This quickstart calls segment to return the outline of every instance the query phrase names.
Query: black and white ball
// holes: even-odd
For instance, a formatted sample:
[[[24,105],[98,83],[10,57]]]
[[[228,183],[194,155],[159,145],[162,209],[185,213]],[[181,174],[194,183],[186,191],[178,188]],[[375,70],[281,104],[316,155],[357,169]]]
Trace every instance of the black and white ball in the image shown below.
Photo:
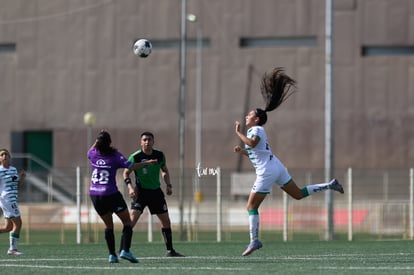
[[[137,56],[143,58],[147,57],[151,54],[152,50],[152,45],[150,41],[146,39],[140,39],[136,41],[135,42],[133,45],[133,53]]]

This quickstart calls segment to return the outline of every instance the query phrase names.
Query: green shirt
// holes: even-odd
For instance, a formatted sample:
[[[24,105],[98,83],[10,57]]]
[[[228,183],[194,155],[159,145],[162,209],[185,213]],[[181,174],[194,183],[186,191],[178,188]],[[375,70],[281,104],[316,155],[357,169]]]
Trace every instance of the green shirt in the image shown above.
[[[153,148],[151,156],[146,154],[140,149],[130,155],[128,160],[133,163],[140,163],[149,160],[153,159],[157,159],[157,163],[148,165],[134,170],[136,181],[136,185],[138,188],[154,190],[160,188],[160,171],[162,167],[166,165],[166,161],[165,156],[163,152]]]

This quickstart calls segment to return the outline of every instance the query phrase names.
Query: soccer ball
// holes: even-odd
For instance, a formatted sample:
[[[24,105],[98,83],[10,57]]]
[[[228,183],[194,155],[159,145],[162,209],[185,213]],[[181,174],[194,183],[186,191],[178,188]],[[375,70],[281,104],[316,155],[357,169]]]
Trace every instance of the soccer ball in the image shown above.
[[[152,50],[152,45],[150,41],[146,39],[140,39],[136,41],[135,42],[133,45],[133,51],[135,55],[143,58],[147,57],[151,54]]]

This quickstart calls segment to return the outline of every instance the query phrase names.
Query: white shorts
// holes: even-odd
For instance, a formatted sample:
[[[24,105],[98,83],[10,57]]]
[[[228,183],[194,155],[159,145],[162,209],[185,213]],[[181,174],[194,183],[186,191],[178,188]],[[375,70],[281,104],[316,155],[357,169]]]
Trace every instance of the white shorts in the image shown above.
[[[289,173],[285,166],[275,157],[266,165],[264,173],[257,175],[253,186],[251,190],[252,193],[270,193],[272,188],[273,184],[276,183],[281,187],[285,185],[290,182],[292,178]]]
[[[3,216],[6,218],[13,218],[20,217],[21,215],[17,202],[11,202],[5,201],[0,199],[0,205],[3,211]]]

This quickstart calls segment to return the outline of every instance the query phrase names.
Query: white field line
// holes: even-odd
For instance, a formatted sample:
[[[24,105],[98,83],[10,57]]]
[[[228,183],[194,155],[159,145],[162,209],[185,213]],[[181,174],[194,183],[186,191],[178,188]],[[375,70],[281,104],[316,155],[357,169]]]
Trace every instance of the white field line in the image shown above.
[[[4,259],[0,259],[0,263],[1,267],[22,268],[54,269],[92,270],[201,270],[224,271],[241,271],[252,270],[249,268],[225,267],[220,266],[212,267],[205,266],[187,267],[172,267],[168,265],[164,267],[156,266],[155,267],[143,266],[138,263],[132,266],[122,266],[123,262],[130,264],[129,262],[121,259],[119,264],[111,264],[107,262],[107,258],[42,258],[13,257],[15,258]],[[75,266],[59,265],[37,264],[27,264],[27,262],[51,262],[49,261],[64,262],[97,261],[108,264],[108,266]],[[191,257],[179,258],[157,257],[139,257],[140,262],[147,260],[170,260],[174,259],[176,260],[195,259],[193,258],[209,260],[210,259],[225,259],[225,257]],[[229,259],[233,259],[236,257],[226,257]]]
[[[403,252],[405,253],[386,253],[364,254],[354,254],[350,253],[348,254],[344,253],[332,254],[304,255],[275,256],[266,256],[262,254],[259,256],[252,255],[247,257],[237,256],[190,256],[175,258],[177,257],[137,257],[140,261],[149,260],[161,260],[165,261],[172,260],[177,260],[184,261],[187,259],[216,260],[239,260],[243,261],[243,259],[258,260],[279,260],[277,261],[286,260],[305,260],[316,261],[314,260],[326,261],[326,259],[333,258],[340,261],[345,260],[347,261],[351,259],[378,259],[378,257],[385,257],[398,255],[401,256],[414,257],[414,253]],[[9,258],[4,259],[0,259],[0,263],[5,262],[23,262],[34,261],[36,262],[43,261],[107,261],[107,258],[34,258],[27,258],[27,254],[22,257],[16,256],[9,256]]]
[[[218,266],[216,267],[205,266],[189,267],[173,267],[166,265],[165,267],[155,266],[157,267],[144,266],[139,263],[132,266],[122,266],[123,262],[130,264],[129,262],[122,260],[120,264],[111,264],[107,263],[107,258],[27,258],[26,254],[24,257],[12,257],[5,259],[0,259],[0,267],[24,268],[55,269],[90,270],[181,270],[200,270],[246,271],[251,269],[244,267],[243,268]],[[240,256],[189,256],[182,258],[154,257],[139,257],[140,263],[149,263],[160,260],[166,261],[170,260],[181,261],[185,262],[186,260],[197,259],[208,261],[211,260],[221,260],[225,263],[226,260],[240,260],[241,263],[246,259],[252,260],[269,261],[275,261],[275,263],[283,261],[318,261],[325,262],[331,258],[335,258],[335,261],[347,261],[355,259],[378,259],[378,257],[386,257],[391,255],[395,256],[396,253],[361,254],[339,254],[317,255],[304,255],[275,257],[257,256],[242,257]],[[394,271],[403,270],[414,270],[414,264],[409,261],[406,265],[394,266],[390,265],[386,266],[332,266],[322,266],[317,269],[324,270],[362,270]],[[49,264],[40,264],[43,262],[72,262],[97,261],[108,264],[108,266],[65,266]],[[414,253],[397,253],[398,256],[406,257],[412,258]],[[35,262],[38,264],[28,264],[28,262]]]
[[[397,266],[399,267],[385,266],[381,267],[377,266],[359,266],[339,267],[321,267],[318,269],[325,270],[373,270],[384,271],[389,270],[389,271],[408,270],[414,270],[414,265],[412,266]]]
[[[156,266],[158,267],[144,267],[139,265],[139,262],[136,266],[124,267],[118,265],[118,264],[110,266],[105,267],[99,266],[101,267],[83,266],[66,266],[44,265],[37,265],[15,264],[1,264],[2,267],[28,268],[49,269],[63,269],[86,270],[214,270],[237,271],[244,271],[252,269],[241,268],[237,268],[215,267],[174,267],[168,266],[162,267]]]

